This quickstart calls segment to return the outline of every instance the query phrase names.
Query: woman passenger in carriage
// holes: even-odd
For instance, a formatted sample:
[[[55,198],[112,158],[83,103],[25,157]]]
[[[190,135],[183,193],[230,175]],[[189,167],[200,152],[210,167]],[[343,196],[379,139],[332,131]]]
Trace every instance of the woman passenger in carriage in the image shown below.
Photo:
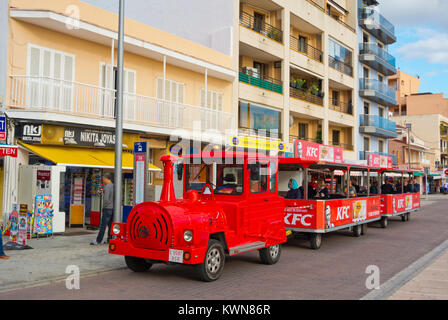
[[[289,189],[287,193],[285,198],[288,199],[302,199],[302,194],[299,188],[299,186],[296,180],[292,178],[289,180],[288,187]]]

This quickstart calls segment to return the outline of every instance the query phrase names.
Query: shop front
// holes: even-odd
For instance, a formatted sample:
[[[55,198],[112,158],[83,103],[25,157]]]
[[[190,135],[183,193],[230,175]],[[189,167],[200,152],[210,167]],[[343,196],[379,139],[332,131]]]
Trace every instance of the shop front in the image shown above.
[[[32,208],[35,196],[44,192],[50,194],[54,205],[54,233],[64,232],[66,227],[88,227],[95,228],[99,226],[102,207],[102,193],[103,189],[102,178],[103,174],[108,172],[113,174],[115,158],[115,135],[113,131],[102,130],[69,126],[61,126],[42,124],[22,124],[16,127],[16,137],[21,148],[29,153],[28,166],[19,166],[19,203],[25,203]],[[134,143],[140,141],[140,135],[135,133],[124,133],[123,140],[122,166],[123,172],[123,217],[133,206],[133,149]],[[44,190],[37,189],[29,190],[26,185],[26,179],[22,178],[42,180],[42,171],[47,171],[48,182]],[[161,170],[151,164],[149,170]]]
[[[17,146],[10,145],[4,144],[0,144],[0,208],[2,208],[3,194],[3,189],[4,179],[6,172],[5,173],[4,158],[6,157],[17,158],[18,150]],[[3,219],[3,213],[1,209],[0,212],[0,226],[4,220]]]

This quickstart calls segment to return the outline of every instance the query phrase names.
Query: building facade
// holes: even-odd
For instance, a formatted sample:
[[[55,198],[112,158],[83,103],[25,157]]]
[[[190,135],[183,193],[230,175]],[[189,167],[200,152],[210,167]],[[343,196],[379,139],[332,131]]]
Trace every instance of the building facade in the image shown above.
[[[18,159],[5,159],[3,165],[4,173],[2,211],[5,220],[13,205],[20,202],[19,178],[21,166],[43,164],[61,168],[51,173],[61,181],[61,194],[55,195],[56,212],[71,208],[74,187],[79,182],[84,186],[83,211],[93,208],[93,198],[88,194],[100,183],[101,177],[90,178],[100,170],[110,170],[114,167],[116,80],[118,15],[78,0],[51,1],[11,0],[6,5],[2,2],[1,15],[7,17],[7,37],[3,38],[1,48],[7,48],[6,57],[0,61],[3,107],[9,123],[7,143],[20,145]],[[123,167],[128,174],[132,173],[132,153],[134,142],[148,141],[154,171],[149,179],[154,186],[160,185],[162,177],[157,171],[162,165],[158,160],[162,154],[170,153],[170,146],[179,140],[171,141],[170,136],[199,140],[199,150],[203,147],[200,142],[222,144],[226,136],[235,130],[236,120],[233,108],[234,84],[237,74],[234,70],[232,56],[127,18],[125,22]]]
[[[358,69],[359,85],[358,106],[359,120],[358,143],[359,159],[367,161],[369,153],[392,156],[396,164],[396,158],[388,151],[388,140],[397,137],[395,123],[389,119],[389,107],[396,105],[395,94],[395,89],[389,86],[388,77],[396,73],[396,60],[388,51],[388,46],[396,42],[394,27],[389,21],[378,12],[379,3],[375,0],[358,0],[358,16],[357,37],[359,45],[359,62]]]

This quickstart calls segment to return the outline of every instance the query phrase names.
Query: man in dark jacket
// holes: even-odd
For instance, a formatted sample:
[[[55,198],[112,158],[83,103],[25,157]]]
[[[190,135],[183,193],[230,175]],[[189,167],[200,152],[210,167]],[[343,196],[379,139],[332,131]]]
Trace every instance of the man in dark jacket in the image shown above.
[[[105,231],[108,226],[108,230],[107,243],[111,237],[110,233],[111,231],[111,227],[113,219],[114,199],[114,185],[112,182],[112,175],[109,173],[105,173],[103,176],[103,185],[104,183],[103,192],[103,208],[101,220],[100,229],[98,235],[96,239],[89,244],[96,245],[101,243],[103,239]]]
[[[392,185],[389,180],[387,180],[384,182],[386,183],[381,186],[381,193],[384,194],[395,194],[394,189]]]

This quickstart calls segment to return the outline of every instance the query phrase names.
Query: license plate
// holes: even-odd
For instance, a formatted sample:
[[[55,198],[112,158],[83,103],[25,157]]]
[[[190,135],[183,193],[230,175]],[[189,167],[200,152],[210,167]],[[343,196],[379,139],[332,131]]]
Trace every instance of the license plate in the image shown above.
[[[183,263],[183,250],[181,250],[169,249],[169,260],[170,262]]]

